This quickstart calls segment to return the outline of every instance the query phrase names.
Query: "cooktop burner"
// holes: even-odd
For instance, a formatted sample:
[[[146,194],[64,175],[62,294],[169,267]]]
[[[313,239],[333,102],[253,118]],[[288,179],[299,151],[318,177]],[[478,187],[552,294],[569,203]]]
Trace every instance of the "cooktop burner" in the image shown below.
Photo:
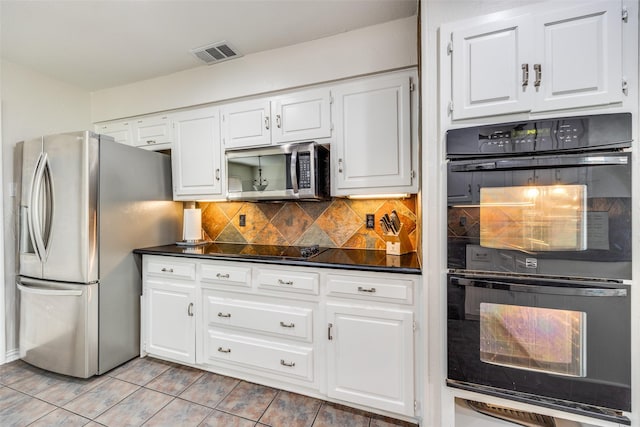
[[[328,248],[321,248],[317,245],[307,246],[293,246],[271,245],[238,244],[226,243],[213,243],[205,247],[203,252],[210,255],[235,256],[261,258],[272,258],[298,260],[308,259],[325,251]]]

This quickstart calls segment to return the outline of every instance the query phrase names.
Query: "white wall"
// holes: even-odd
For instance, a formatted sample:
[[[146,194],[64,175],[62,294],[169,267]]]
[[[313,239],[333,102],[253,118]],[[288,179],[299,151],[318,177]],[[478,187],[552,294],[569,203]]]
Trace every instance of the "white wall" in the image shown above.
[[[10,353],[18,348],[15,281],[16,254],[15,243],[16,239],[14,198],[11,191],[14,181],[13,153],[16,142],[43,135],[75,130],[92,129],[90,117],[90,94],[86,91],[55,80],[13,63],[2,61],[1,66],[0,81],[2,109],[1,139],[2,143],[2,179],[4,218],[4,289],[5,303],[4,318],[6,322],[6,351]]]
[[[96,122],[174,109],[302,86],[376,72],[418,65],[417,38],[417,22],[414,16],[295,45],[254,54],[218,64],[201,67],[161,77],[98,91],[92,94],[92,120]]]

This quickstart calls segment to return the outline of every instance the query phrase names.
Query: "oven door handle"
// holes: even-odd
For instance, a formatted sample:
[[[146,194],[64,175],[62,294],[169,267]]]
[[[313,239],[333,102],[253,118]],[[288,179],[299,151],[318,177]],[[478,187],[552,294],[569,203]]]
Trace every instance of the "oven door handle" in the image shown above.
[[[627,165],[629,162],[629,156],[624,155],[593,155],[571,156],[540,157],[534,158],[512,159],[507,159],[478,163],[452,163],[450,166],[450,172],[466,172],[490,170],[508,170],[536,168],[571,167],[596,166],[613,165]]]
[[[494,281],[453,277],[450,279],[452,284],[473,287],[485,287],[491,289],[528,293],[544,294],[566,296],[601,297],[627,297],[627,289],[621,288],[576,287],[560,287],[548,285],[518,284]],[[489,286],[476,286],[478,282]],[[498,288],[491,286],[496,284]]]

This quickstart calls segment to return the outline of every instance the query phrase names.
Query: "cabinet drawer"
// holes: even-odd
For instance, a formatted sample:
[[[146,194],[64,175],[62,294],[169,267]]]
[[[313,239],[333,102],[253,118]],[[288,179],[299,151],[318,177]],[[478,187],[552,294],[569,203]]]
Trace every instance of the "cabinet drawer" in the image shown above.
[[[312,319],[313,313],[311,309],[269,304],[257,302],[224,298],[214,296],[212,291],[204,290],[205,318],[209,326],[222,325],[298,339],[311,342],[312,334]]]
[[[264,289],[312,294],[317,295],[319,292],[319,281],[318,274],[314,273],[302,273],[283,270],[265,270],[258,271],[258,287]]]
[[[240,267],[211,264],[201,264],[201,281],[229,285],[244,287],[251,287],[251,271],[250,267]]]
[[[238,335],[223,334],[209,329],[207,335],[206,351],[210,362],[225,361],[271,372],[308,381],[313,381],[313,349],[309,347],[291,346],[251,338]]]
[[[148,275],[167,277],[191,280],[195,280],[195,263],[187,263],[177,262],[173,260],[161,260],[157,259],[155,260],[150,260],[147,264],[147,271]]]
[[[411,304],[413,301],[413,289],[414,283],[412,280],[355,276],[329,275],[327,278],[327,293],[329,296],[348,297],[354,297],[363,299],[384,300],[391,302],[399,302]]]

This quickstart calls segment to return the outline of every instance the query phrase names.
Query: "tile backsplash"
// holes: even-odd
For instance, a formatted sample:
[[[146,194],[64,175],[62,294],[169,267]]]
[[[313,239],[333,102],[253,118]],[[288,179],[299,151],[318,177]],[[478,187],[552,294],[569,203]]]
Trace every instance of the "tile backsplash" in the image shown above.
[[[205,238],[218,242],[305,246],[315,244],[324,247],[385,250],[385,243],[379,220],[385,213],[390,214],[392,210],[396,210],[414,248],[416,247],[416,203],[415,196],[405,199],[380,199],[364,200],[336,199],[320,202],[284,202],[280,203],[260,202],[201,202],[197,205],[202,211],[202,226]],[[375,214],[375,229],[366,229],[366,214]],[[240,226],[240,215],[245,215],[246,225]]]

